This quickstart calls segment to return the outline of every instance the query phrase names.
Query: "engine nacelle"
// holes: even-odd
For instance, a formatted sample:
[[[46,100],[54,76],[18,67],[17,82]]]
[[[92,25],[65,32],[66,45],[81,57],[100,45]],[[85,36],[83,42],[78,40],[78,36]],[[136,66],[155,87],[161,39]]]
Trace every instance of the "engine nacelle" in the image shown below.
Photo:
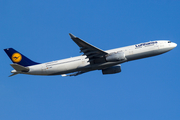
[[[113,74],[121,72],[121,66],[119,65],[115,65],[117,66],[113,66],[105,69],[102,69],[102,73],[105,74]]]
[[[113,62],[126,60],[126,58],[124,52],[116,52],[108,54],[108,56],[106,56],[106,61],[109,62]]]

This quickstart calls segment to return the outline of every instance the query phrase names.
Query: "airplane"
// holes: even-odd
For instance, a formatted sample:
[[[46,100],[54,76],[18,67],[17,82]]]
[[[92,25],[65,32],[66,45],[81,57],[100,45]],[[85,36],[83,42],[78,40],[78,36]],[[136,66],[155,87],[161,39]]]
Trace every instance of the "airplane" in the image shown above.
[[[75,57],[59,60],[45,63],[41,63],[35,62],[31,60],[19,52],[12,48],[3,49],[9,57],[13,63],[14,64],[9,64],[15,69],[11,71],[12,75],[9,76],[13,76],[18,74],[39,75],[51,75],[72,76],[76,76],[90,71],[97,70],[102,70],[102,74],[104,75],[109,74],[113,74],[121,72],[121,66],[120,64],[130,61],[144,58],[159,55],[169,51],[173,49],[178,45],[168,40],[159,40],[142,43],[137,44],[129,46],[104,51],[92,45],[77,37],[70,33],[69,34],[70,36],[73,41],[78,45],[80,49],[80,53],[84,53],[82,55]]]

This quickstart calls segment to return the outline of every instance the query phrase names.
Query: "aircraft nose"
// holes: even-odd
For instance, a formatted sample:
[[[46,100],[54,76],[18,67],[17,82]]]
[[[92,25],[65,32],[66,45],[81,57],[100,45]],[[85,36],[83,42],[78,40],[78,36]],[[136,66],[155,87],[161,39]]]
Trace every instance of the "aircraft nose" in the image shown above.
[[[178,45],[176,43],[172,43],[172,45],[174,48]]]

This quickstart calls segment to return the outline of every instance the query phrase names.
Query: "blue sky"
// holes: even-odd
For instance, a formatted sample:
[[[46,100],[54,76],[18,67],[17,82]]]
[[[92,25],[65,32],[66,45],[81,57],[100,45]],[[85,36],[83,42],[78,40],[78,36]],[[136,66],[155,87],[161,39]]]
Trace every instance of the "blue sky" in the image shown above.
[[[98,0],[81,1],[79,0],[57,1],[43,0],[44,1],[36,0],[27,1],[19,0],[15,1],[11,0],[2,0],[0,3],[0,46],[1,50],[0,54],[1,58],[0,66],[0,120],[30,120],[35,119],[52,120],[100,120],[98,119],[109,120],[111,119],[116,120],[150,120],[157,119],[170,120],[168,119],[176,120],[180,119],[180,74],[179,69],[180,67],[179,46],[167,53],[157,56],[129,62],[122,64],[122,72],[117,74],[107,75],[102,75],[101,71],[94,71],[74,77],[48,76],[39,76],[19,75],[8,78],[12,69],[10,60],[3,50],[5,48],[12,47],[33,60],[39,62],[46,62],[76,56],[80,55],[78,46],[70,39],[68,33],[72,33],[84,40],[104,50],[121,47],[154,40],[171,40],[179,45],[180,37],[180,1],[176,0],[125,0]]]

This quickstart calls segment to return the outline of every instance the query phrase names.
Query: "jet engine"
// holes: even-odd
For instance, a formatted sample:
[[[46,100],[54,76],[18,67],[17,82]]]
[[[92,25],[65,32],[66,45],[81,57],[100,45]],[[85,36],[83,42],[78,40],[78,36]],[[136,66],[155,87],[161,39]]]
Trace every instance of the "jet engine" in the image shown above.
[[[106,56],[106,61],[109,62],[113,62],[126,60],[126,58],[124,52],[113,52],[115,53],[111,53]]]
[[[102,69],[103,76],[105,74],[113,74],[121,72],[121,66],[119,65],[115,65],[117,66],[108,67],[110,68]]]

